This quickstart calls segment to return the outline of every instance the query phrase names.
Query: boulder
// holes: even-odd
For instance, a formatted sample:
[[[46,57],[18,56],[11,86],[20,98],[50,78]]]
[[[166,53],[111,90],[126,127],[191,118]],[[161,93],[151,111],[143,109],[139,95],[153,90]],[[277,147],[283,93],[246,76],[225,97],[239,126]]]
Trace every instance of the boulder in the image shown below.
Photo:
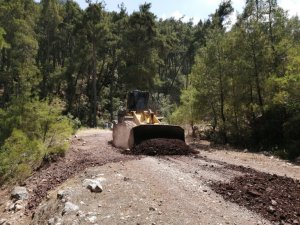
[[[75,212],[79,210],[79,206],[76,205],[70,202],[66,202],[63,210],[62,215],[64,215],[71,212]]]
[[[25,187],[18,186],[14,187],[14,188],[11,193],[11,198],[17,200],[24,200],[28,199],[29,195],[27,189]]]
[[[83,182],[83,186],[84,186],[90,190],[92,192],[94,192],[99,193],[103,191],[103,189],[100,181],[102,180],[99,179],[85,179]]]

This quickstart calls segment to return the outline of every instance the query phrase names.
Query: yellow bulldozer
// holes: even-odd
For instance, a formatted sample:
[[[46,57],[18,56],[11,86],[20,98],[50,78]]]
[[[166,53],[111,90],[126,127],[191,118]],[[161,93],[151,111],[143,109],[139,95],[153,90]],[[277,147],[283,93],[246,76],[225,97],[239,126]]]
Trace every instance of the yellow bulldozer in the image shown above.
[[[125,112],[119,113],[118,118],[118,122],[115,122],[113,126],[113,146],[124,149],[131,149],[135,146],[140,144],[144,141],[151,139],[163,138],[164,139],[177,139],[185,141],[184,129],[179,126],[162,124],[161,121],[162,117],[158,117],[155,112],[148,108],[149,92],[143,91],[135,90],[128,93],[127,100],[127,108]]]

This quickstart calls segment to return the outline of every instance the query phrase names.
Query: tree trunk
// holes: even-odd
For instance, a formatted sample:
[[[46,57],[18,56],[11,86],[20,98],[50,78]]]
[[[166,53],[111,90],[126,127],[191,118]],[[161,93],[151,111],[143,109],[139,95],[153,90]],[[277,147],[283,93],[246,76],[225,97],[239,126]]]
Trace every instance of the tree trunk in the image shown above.
[[[110,105],[110,121],[112,122],[114,118],[113,111],[113,91],[114,93],[113,88],[113,78],[114,74],[112,74],[110,84],[110,91],[109,95]]]
[[[263,105],[264,105],[262,96],[261,91],[259,76],[259,74],[257,60],[256,56],[255,51],[254,43],[251,44],[252,52],[252,56],[254,67],[254,73],[256,89],[257,92],[259,105],[261,113],[263,114],[264,110],[263,109]]]
[[[276,73],[278,60],[277,57],[277,53],[275,48],[275,44],[273,32],[272,14],[273,9],[272,5],[271,0],[268,1],[269,7],[268,17],[269,21],[269,35],[273,57],[272,69],[274,73]]]
[[[220,54],[221,54],[219,47],[218,50],[218,69],[219,74],[218,79],[219,77],[219,82],[220,100],[220,110],[221,118],[223,125],[222,123],[221,133],[224,143],[227,143],[227,136],[226,123],[226,119],[224,111],[225,96],[224,95],[224,88],[222,70]]]
[[[212,127],[214,132],[218,124],[218,120],[216,111],[214,106],[212,102],[210,101],[209,101],[211,108],[213,112],[213,124]]]
[[[98,107],[97,106],[98,102],[97,93],[97,85],[96,68],[96,55],[95,42],[93,42],[92,47],[92,55],[93,53],[92,60],[92,92],[93,100],[92,115],[92,119],[91,123],[92,127],[96,127],[97,125],[97,111]]]

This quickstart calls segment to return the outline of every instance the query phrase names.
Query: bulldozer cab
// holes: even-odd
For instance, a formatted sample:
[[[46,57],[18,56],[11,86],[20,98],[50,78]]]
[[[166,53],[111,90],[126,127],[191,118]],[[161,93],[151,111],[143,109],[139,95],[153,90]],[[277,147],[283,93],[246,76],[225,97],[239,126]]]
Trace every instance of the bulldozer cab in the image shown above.
[[[145,91],[134,90],[134,91],[129,92],[127,98],[127,110],[130,111],[135,111],[139,112],[141,111],[148,110],[148,104],[149,96],[149,92]]]

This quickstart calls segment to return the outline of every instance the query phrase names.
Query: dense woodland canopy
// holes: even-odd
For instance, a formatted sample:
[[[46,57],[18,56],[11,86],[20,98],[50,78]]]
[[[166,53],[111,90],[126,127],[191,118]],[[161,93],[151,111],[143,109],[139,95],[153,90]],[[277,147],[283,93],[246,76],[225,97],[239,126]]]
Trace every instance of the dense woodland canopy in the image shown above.
[[[210,128],[205,135],[217,142],[228,143],[257,150],[270,150],[283,157],[294,158],[300,155],[300,21],[298,17],[291,17],[277,5],[277,0],[246,0],[243,12],[237,16],[236,24],[228,24],[228,18],[234,11],[230,0],[223,1],[208,19],[195,24],[172,18],[162,20],[151,12],[151,4],[147,3],[140,6],[139,11],[128,14],[125,5],[119,5],[119,12],[108,12],[102,3],[90,3],[86,9],[81,9],[77,3],[71,0],[42,0],[39,4],[31,0],[0,0],[0,179],[0,183],[15,175],[19,180],[30,174],[32,170],[39,166],[43,158],[51,158],[52,153],[63,154],[67,147],[65,140],[79,125],[94,127],[101,126],[107,121],[112,121],[124,104],[127,91],[135,88],[150,91],[152,109],[159,109],[170,122],[193,125],[202,122],[209,124]]]

